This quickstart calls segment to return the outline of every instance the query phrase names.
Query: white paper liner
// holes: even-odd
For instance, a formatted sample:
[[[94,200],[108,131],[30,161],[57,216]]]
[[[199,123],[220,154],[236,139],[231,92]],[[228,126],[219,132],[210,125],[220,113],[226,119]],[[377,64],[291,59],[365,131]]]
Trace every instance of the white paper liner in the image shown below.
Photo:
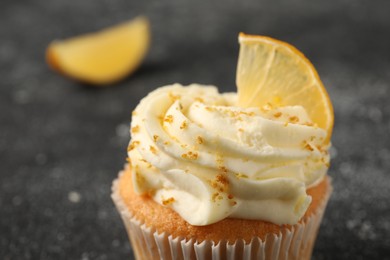
[[[234,244],[230,244],[226,241],[219,241],[217,244],[212,241],[206,240],[200,243],[192,239],[190,240],[180,237],[174,237],[165,233],[159,233],[152,227],[148,227],[132,215],[127,208],[119,193],[119,181],[118,179],[113,182],[112,191],[112,198],[125,224],[132,246],[136,260],[142,260],[161,259],[166,260],[171,259],[176,260],[190,260],[194,259],[199,260],[220,260],[224,259],[231,260],[248,260],[252,259],[269,260],[273,260],[310,259],[317,234],[328,200],[332,191],[331,183],[329,179],[329,188],[325,198],[319,206],[316,212],[303,223],[298,223],[289,229],[284,227],[279,234],[271,234],[267,235],[263,242],[259,237],[253,238],[249,244],[242,240],[237,240]]]

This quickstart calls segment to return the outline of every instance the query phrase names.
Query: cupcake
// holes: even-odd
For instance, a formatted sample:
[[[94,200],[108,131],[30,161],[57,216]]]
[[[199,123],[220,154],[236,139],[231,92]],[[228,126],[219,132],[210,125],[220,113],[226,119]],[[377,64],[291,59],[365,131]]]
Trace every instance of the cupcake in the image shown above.
[[[131,139],[128,149],[128,163],[113,184],[112,197],[126,227],[136,259],[310,259],[317,233],[332,187],[328,176],[330,137],[333,123],[332,110],[325,91],[314,69],[304,56],[291,46],[269,38],[240,34],[241,47],[237,75],[238,93],[219,93],[216,87],[193,84],[189,86],[173,85],[158,88],[143,99],[132,113]],[[265,64],[268,70],[268,77],[254,69],[255,78],[248,69],[261,63],[266,52],[274,52]],[[285,85],[270,79],[279,78],[278,71],[285,75]],[[312,77],[302,77],[296,73],[296,65],[305,73]],[[291,64],[285,61],[295,58],[299,61]],[[275,95],[263,101],[270,91]],[[307,101],[301,99],[308,96],[312,98]],[[302,90],[293,87],[300,84]]]

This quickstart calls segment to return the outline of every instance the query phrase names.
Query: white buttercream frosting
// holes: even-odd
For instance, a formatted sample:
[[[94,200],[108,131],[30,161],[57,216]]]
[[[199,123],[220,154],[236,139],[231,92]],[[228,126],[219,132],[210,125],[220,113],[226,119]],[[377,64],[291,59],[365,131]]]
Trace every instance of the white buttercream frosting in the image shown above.
[[[133,182],[136,193],[148,194],[158,203],[171,208],[192,225],[208,225],[229,217],[235,218],[263,220],[278,224],[296,224],[305,213],[311,201],[311,197],[306,194],[306,189],[319,183],[326,173],[329,165],[328,147],[323,145],[327,132],[314,125],[303,107],[297,106],[275,107],[268,105],[263,107],[243,108],[237,106],[237,97],[235,93],[220,94],[215,87],[192,84],[186,87],[176,84],[156,89],[142,100],[133,113],[131,128],[131,140],[128,153],[133,171]]]

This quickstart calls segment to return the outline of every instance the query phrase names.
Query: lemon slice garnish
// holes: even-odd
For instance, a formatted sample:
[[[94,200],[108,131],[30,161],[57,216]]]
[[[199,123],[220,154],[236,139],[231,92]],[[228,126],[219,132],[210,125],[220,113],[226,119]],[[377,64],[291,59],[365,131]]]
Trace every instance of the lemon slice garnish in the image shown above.
[[[239,36],[240,50],[236,78],[238,93],[239,106],[246,107],[263,107],[267,105],[276,106],[291,106],[298,105],[304,107],[313,122],[319,127],[325,129],[328,133],[326,142],[329,142],[332,131],[334,119],[333,108],[327,92],[320,79],[317,72],[314,67],[310,62],[299,50],[287,43],[271,38],[263,36],[247,35],[241,32]]]

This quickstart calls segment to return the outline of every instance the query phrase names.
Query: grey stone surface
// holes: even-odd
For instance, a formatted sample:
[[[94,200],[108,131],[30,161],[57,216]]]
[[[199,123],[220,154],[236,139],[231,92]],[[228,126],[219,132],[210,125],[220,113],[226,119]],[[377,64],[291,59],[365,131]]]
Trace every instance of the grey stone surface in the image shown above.
[[[389,208],[390,188],[390,28],[390,1],[308,1],[300,0],[254,1],[158,1],[84,0],[80,1],[50,0],[21,1],[1,0],[0,8],[0,259],[131,259],[131,250],[123,227],[110,198],[110,185],[125,161],[130,113],[140,99],[155,87],[176,82],[186,84],[194,82],[218,85],[222,91],[232,91],[235,87],[235,69],[238,50],[237,35],[239,31],[269,35],[292,43],[304,52],[315,64],[333,100],[336,118],[333,140],[333,159],[330,172],[335,189],[325,216],[312,259],[390,259],[390,212]],[[144,14],[151,18],[153,41],[148,57],[137,73],[120,83],[105,89],[92,88],[64,78],[50,71],[44,62],[44,52],[49,41],[91,31],[134,17],[139,14]]]

